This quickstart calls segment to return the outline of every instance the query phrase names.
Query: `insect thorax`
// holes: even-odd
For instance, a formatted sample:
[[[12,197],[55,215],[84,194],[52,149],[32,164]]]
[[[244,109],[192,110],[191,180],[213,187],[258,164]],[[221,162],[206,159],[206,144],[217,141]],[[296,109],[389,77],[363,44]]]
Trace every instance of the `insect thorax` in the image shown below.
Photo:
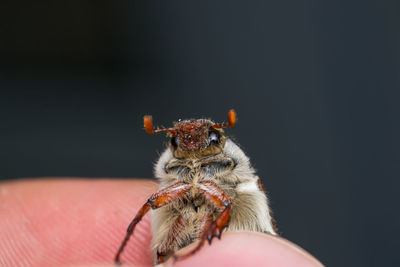
[[[165,173],[169,176],[175,177],[178,181],[182,181],[190,183],[195,183],[207,180],[211,180],[215,179],[222,178],[230,173],[234,168],[236,164],[233,159],[222,154],[220,155],[195,159],[176,159],[174,158],[167,163],[164,168]]]

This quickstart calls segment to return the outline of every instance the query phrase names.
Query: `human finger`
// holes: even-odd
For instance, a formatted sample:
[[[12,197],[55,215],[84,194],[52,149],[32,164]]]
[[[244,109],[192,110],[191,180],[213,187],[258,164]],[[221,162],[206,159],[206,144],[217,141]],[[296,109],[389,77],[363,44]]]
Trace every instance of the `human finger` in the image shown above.
[[[224,232],[221,237],[221,240],[213,239],[211,247],[206,243],[203,248],[191,256],[180,261],[175,262],[174,267],[185,266],[197,267],[198,266],[228,266],[232,267],[239,266],[298,266],[300,267],[323,266],[319,261],[303,249],[287,240],[283,238],[261,233],[251,232]],[[196,244],[192,244],[179,251],[177,255],[184,254],[190,251]],[[172,266],[173,259],[170,259],[164,266]]]
[[[116,252],[125,235],[127,227],[138,209],[157,188],[157,183],[142,180],[92,179],[36,179],[4,183],[0,184],[0,239],[0,266],[19,266],[24,265],[35,266],[86,265],[112,263]],[[152,266],[152,257],[149,249],[151,236],[149,216],[145,216],[136,229],[122,256],[122,260],[138,266]]]

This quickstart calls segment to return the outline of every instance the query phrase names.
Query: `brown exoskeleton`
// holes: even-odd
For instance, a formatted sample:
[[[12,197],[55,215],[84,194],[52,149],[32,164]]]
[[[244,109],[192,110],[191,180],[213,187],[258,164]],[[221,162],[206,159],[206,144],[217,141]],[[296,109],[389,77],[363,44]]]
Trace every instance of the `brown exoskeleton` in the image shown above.
[[[152,226],[153,234],[152,247],[156,262],[161,263],[172,256],[177,260],[187,257],[200,249],[206,240],[211,244],[213,237],[221,237],[222,231],[244,230],[277,234],[275,224],[262,183],[250,164],[249,159],[237,145],[224,134],[223,127],[233,128],[236,122],[236,113],[230,109],[227,124],[215,123],[210,120],[204,119],[177,121],[173,127],[154,130],[151,116],[144,116],[144,127],[147,133],[151,134],[165,132],[171,138],[168,147],[161,155],[155,166],[155,176],[160,179],[160,190],[152,195],[139,211],[128,227],[126,236],[115,258],[116,263],[120,263],[120,256],[136,225],[150,209],[154,209]],[[180,256],[175,256],[176,251],[192,243],[200,238],[200,242],[190,253]]]

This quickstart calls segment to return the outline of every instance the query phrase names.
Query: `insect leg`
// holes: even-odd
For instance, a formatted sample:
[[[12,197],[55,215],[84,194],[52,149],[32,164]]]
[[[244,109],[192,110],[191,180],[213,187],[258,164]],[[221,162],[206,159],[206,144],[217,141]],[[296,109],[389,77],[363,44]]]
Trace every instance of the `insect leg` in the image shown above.
[[[208,230],[204,235],[203,239],[206,237],[210,245],[214,236],[220,239],[221,234],[224,228],[228,226],[230,218],[231,202],[230,198],[226,194],[222,189],[220,189],[218,185],[211,181],[207,181],[200,184],[200,190],[204,195],[206,199],[216,207],[223,210],[216,219],[217,220],[213,221]]]
[[[210,221],[212,220],[211,216],[205,221],[203,230],[202,235],[198,244],[193,250],[186,254],[179,256],[174,255],[174,260],[176,261],[187,257],[193,254],[199,250],[204,244],[207,239],[210,245],[213,237],[217,237],[220,239],[223,229],[228,226],[230,218],[231,200],[222,189],[220,189],[218,185],[211,181],[207,181],[199,184],[199,188],[200,192],[204,195],[206,199],[216,207],[222,211],[218,216],[215,221]]]
[[[206,238],[202,238],[204,234],[205,233],[206,233],[213,221],[213,217],[210,215],[209,215],[205,217],[204,218],[201,223],[200,230],[200,241],[195,248],[190,251],[189,253],[179,256],[175,255],[173,256],[174,260],[175,261],[184,259],[194,254],[201,249],[202,246],[204,245]]]
[[[269,206],[268,199],[267,200],[267,204],[269,209],[269,213],[271,220],[272,227],[275,232],[279,234],[278,228],[277,228],[276,224],[276,220],[274,219],[272,210]],[[267,196],[267,193],[263,184],[262,180],[258,177],[258,179],[257,181],[259,189]]]
[[[258,177],[257,183],[260,190],[265,194],[266,194],[266,191],[264,186],[262,180]]]
[[[168,204],[178,199],[184,195],[188,192],[192,185],[181,182],[178,182],[153,194],[138,212],[132,221],[127,229],[127,233],[115,257],[115,263],[120,264],[120,256],[129,239],[133,232],[136,225],[142,218],[150,209],[150,208],[155,209],[159,208]]]
[[[163,263],[165,258],[166,257],[173,252],[173,247],[176,242],[177,239],[180,235],[182,231],[186,226],[187,222],[182,215],[179,215],[174,222],[171,227],[166,237],[163,241],[157,248],[157,264]]]

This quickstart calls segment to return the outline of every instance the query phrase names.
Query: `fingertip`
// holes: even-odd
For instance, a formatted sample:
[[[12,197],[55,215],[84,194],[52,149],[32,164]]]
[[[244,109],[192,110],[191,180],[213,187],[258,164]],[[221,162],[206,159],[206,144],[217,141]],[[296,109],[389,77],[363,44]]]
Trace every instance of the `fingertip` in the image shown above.
[[[127,227],[137,211],[151,194],[157,190],[157,183],[140,180],[112,180],[104,179],[98,180],[66,179],[64,180],[49,180],[21,181],[13,183],[0,184],[0,217],[7,220],[0,220],[0,240],[3,240],[0,251],[4,252],[6,262],[20,263],[27,262],[31,265],[44,266],[53,266],[81,264],[112,264],[115,254],[124,237]],[[214,239],[211,246],[205,244],[202,249],[195,254],[181,261],[176,262],[173,266],[202,266],[206,265],[235,266],[323,266],[318,260],[296,245],[282,238],[254,232],[224,232],[220,240]],[[151,238],[150,219],[146,215],[136,229],[122,255],[122,262],[142,266],[152,266],[152,260],[149,248]],[[184,253],[191,250],[195,244],[193,244],[177,253]],[[164,266],[172,265],[172,258]]]
[[[1,198],[0,217],[8,219],[0,222],[0,237],[6,261],[17,263],[28,262],[34,265],[48,266],[82,264],[112,263],[116,252],[123,239],[129,224],[138,209],[157,188],[157,184],[151,181],[139,180],[99,179],[40,179],[35,180],[23,180],[15,182],[0,184],[2,194]],[[127,246],[122,256],[122,261],[136,264],[140,266],[152,266],[152,259],[149,247],[151,237],[150,216],[145,216]]]
[[[208,265],[225,266],[316,266],[323,266],[319,261],[304,250],[298,246],[285,239],[271,235],[253,232],[224,232],[220,240],[214,239],[211,246],[205,244],[202,249],[193,255],[175,263],[173,267],[186,266],[204,266]],[[178,255],[182,255],[193,249],[194,243],[178,252]],[[172,261],[170,258],[163,266],[172,266]]]

